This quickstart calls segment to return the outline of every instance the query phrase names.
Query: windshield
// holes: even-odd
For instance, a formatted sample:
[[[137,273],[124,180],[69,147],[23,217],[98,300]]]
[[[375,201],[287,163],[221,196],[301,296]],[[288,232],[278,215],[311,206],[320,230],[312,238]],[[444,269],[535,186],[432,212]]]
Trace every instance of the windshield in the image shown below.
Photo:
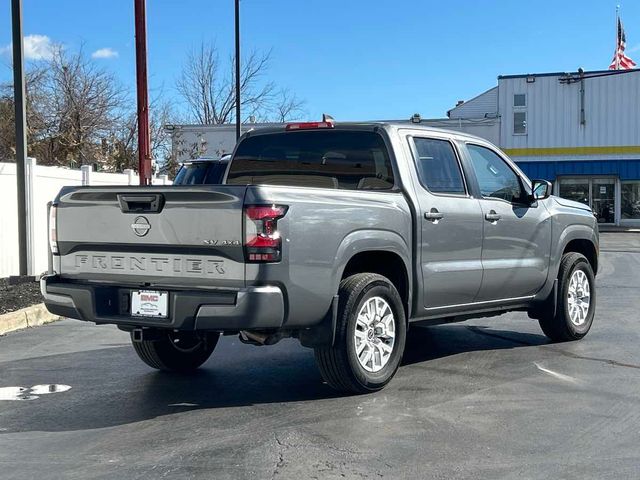
[[[272,134],[257,135],[247,138],[241,142],[233,159],[227,179],[227,184],[261,184],[359,190],[387,190],[392,188],[394,184],[393,171],[386,146],[381,136],[375,132],[356,131],[317,130],[301,132],[287,132]]]

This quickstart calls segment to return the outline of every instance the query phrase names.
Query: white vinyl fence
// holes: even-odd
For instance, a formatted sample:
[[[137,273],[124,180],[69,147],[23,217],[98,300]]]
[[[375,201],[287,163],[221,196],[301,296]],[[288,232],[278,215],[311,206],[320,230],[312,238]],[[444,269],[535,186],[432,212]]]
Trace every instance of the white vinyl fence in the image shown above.
[[[98,186],[115,185],[137,185],[140,179],[130,169],[121,174],[90,171],[92,167],[84,166],[79,170],[37,165],[35,159],[29,158],[25,167],[27,186],[26,198],[28,225],[27,231],[28,247],[28,263],[27,267],[29,275],[39,275],[47,270],[48,246],[47,217],[47,203],[53,200],[63,186],[74,185],[94,185]],[[0,278],[19,274],[18,249],[18,230],[16,163],[0,163]],[[166,175],[154,178],[153,184],[171,184]]]

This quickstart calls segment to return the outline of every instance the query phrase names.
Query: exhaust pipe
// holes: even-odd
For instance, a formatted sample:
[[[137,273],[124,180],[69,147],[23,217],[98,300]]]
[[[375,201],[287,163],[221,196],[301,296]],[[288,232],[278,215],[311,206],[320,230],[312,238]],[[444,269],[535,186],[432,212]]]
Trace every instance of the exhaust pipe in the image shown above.
[[[290,336],[290,335],[285,332],[279,332],[272,334],[267,334],[259,332],[252,332],[242,330],[239,334],[239,338],[242,343],[260,346],[265,345],[273,345],[277,343],[281,340]]]

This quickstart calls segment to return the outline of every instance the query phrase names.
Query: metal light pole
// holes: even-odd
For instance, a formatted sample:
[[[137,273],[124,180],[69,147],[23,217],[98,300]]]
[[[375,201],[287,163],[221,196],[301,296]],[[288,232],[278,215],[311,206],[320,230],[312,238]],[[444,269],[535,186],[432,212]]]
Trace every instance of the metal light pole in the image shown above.
[[[12,27],[14,90],[16,157],[17,196],[18,214],[18,240],[19,262],[19,276],[27,276],[27,231],[25,166],[27,150],[26,127],[26,91],[24,74],[22,20],[22,0],[12,0]]]
[[[139,173],[140,185],[150,185],[152,176],[151,167],[150,137],[149,124],[148,99],[147,72],[146,31],[146,0],[134,0],[135,16],[135,31],[137,95],[138,139]]]
[[[240,60],[240,0],[235,0],[235,89],[236,115],[236,141],[241,137],[241,97]]]

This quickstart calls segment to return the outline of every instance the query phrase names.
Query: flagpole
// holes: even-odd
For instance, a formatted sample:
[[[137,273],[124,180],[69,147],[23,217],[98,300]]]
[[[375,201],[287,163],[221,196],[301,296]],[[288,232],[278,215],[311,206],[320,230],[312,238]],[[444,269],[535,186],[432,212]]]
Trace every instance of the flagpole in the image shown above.
[[[620,30],[619,13],[620,7],[619,3],[616,7],[616,29],[615,27],[616,35],[615,60],[615,71],[619,70],[620,65],[619,64],[620,60],[619,56],[620,34]]]

